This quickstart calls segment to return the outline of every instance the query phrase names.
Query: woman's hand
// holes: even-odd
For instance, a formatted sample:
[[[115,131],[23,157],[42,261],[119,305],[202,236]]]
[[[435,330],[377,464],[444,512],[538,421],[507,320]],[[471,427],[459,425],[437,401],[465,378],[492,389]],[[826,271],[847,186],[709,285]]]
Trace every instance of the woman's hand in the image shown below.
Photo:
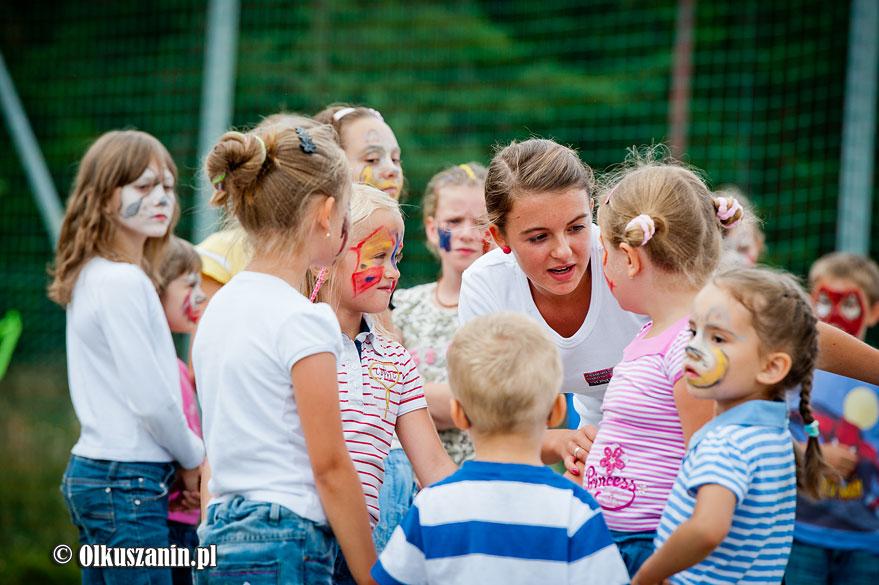
[[[593,425],[588,425],[583,428],[571,431],[571,435],[565,445],[562,455],[565,467],[568,473],[576,477],[582,477],[582,471],[585,465],[586,459],[591,449],[597,433],[597,429]]]

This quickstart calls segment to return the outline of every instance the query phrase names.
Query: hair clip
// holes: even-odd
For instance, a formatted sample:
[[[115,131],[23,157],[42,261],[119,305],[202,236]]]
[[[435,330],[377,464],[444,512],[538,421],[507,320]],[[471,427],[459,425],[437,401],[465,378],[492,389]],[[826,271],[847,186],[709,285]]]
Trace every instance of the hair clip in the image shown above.
[[[805,431],[807,435],[811,438],[816,438],[820,437],[819,422],[818,420],[813,420],[811,423],[804,425]]]
[[[469,164],[464,163],[457,166],[462,169],[470,180],[476,180],[476,176]]]
[[[725,228],[730,229],[740,222],[744,215],[744,211],[743,207],[737,199],[733,197],[721,197],[717,198],[718,207],[716,213],[718,218],[721,222],[725,222],[735,216],[737,212],[741,212],[740,218],[730,224],[722,224]]]
[[[626,226],[625,231],[637,228],[642,231],[644,239],[640,245],[641,247],[645,246],[655,233],[655,224],[653,220],[649,215],[641,214],[630,220]]]
[[[211,180],[211,184],[217,188],[221,188],[221,183],[225,180],[226,176],[225,172],[222,173],[216,176]]]
[[[296,127],[295,131],[299,138],[300,142],[300,149],[305,153],[310,155],[315,153],[317,149],[311,137],[304,128],[300,127]]]

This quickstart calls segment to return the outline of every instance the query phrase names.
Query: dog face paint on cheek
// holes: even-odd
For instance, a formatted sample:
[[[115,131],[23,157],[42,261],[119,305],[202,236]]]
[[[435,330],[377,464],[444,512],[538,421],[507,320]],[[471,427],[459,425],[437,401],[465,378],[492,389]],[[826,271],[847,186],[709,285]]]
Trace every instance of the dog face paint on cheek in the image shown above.
[[[376,229],[350,250],[357,252],[357,269],[352,275],[352,280],[355,296],[380,283],[385,271],[385,261],[387,253],[391,255],[391,264],[396,269],[396,258],[402,248],[402,238],[398,235],[394,236],[383,226]]]
[[[697,337],[685,349],[685,365],[694,368],[697,374],[693,377],[687,377],[687,383],[694,387],[701,388],[708,388],[719,384],[725,377],[729,368],[729,360],[725,353],[718,348],[708,347]]]

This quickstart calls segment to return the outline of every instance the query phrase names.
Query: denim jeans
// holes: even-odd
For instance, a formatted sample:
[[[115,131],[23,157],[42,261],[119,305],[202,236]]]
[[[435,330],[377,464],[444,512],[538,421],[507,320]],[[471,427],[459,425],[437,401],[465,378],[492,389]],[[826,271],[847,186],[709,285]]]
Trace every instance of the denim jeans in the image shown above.
[[[78,529],[81,544],[102,544],[112,547],[169,547],[169,536],[167,523],[169,483],[174,475],[174,466],[170,463],[124,462],[90,459],[72,455],[62,481],[61,490],[73,522]],[[84,585],[102,584],[111,585],[172,585],[171,569],[165,568],[83,568],[82,581]]]
[[[329,527],[304,518],[279,504],[248,500],[236,495],[230,500],[209,506],[205,523],[197,530],[201,546],[217,545],[217,567],[195,572],[196,584],[201,585],[239,585],[246,582],[252,585],[312,585],[331,585],[336,551],[335,540]]]
[[[380,520],[373,533],[373,539],[379,555],[387,544],[396,528],[403,520],[411,507],[417,491],[413,469],[403,449],[392,449],[385,460],[385,471],[384,480],[379,495]]]
[[[655,551],[654,542],[656,535],[655,531],[635,532],[624,532],[611,530],[610,533],[618,549],[630,576],[634,576],[643,564]]]
[[[197,530],[197,526],[189,524],[168,520],[169,534],[169,541],[170,545],[175,545],[179,548],[188,548],[190,551],[190,558],[195,559],[197,554],[195,550],[199,545]],[[173,585],[193,585],[193,572],[191,568],[177,567],[172,569],[172,575]]]
[[[785,584],[790,585],[826,585],[834,584],[857,585],[871,585],[879,582],[879,555],[867,551],[830,549],[794,541],[785,574]]]

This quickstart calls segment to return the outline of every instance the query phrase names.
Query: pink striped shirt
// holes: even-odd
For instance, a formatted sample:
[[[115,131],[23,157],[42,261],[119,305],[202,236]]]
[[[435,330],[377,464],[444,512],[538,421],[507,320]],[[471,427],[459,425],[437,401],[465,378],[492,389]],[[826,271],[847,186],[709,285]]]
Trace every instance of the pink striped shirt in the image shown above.
[[[685,317],[656,336],[645,339],[653,324],[646,324],[623,352],[623,360],[616,366],[603,403],[602,418],[597,436],[586,462],[583,485],[601,505],[609,529],[628,532],[651,531],[656,529],[672,488],[685,452],[681,423],[674,399],[673,386],[681,378],[684,350],[691,337],[687,327],[689,317]]]
[[[343,351],[338,360],[338,377],[340,406],[343,432],[348,450],[360,479],[373,526],[379,521],[379,506],[378,497],[384,474],[384,461],[390,449],[397,419],[410,412],[427,407],[422,380],[408,351],[399,344],[368,331],[361,331],[353,341],[343,334]]]

